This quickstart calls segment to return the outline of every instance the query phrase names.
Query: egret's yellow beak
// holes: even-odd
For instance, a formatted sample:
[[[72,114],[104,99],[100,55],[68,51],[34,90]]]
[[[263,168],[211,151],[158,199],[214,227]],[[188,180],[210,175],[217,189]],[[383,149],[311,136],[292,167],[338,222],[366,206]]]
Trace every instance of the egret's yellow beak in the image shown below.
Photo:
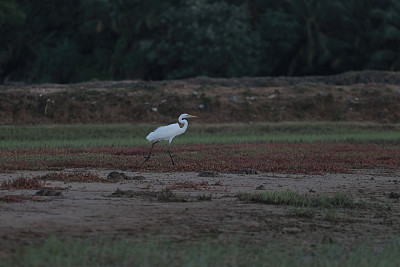
[[[192,115],[188,115],[192,118],[197,118],[199,117]]]

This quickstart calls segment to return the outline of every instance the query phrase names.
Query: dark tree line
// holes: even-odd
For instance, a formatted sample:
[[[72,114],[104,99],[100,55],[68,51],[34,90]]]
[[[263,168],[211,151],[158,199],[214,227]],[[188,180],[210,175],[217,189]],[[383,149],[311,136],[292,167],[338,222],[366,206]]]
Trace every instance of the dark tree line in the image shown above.
[[[182,78],[200,76],[225,77],[287,75],[317,75],[332,74],[352,70],[374,69],[381,70],[400,70],[400,0],[222,0],[218,1],[198,0],[0,0],[0,82],[8,81],[49,82],[67,83],[95,79],[144,79],[153,80]]]

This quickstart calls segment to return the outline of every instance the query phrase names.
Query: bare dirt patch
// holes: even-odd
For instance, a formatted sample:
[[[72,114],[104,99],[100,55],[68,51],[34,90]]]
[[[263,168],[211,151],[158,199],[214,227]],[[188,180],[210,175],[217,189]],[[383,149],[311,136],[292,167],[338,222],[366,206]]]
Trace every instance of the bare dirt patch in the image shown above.
[[[143,173],[125,172],[130,177],[141,175],[144,179],[137,180],[125,180],[114,183],[93,182],[87,183],[68,181],[46,181],[47,185],[59,188],[63,194],[53,196],[35,195],[38,190],[0,190],[0,248],[6,252],[14,244],[40,240],[52,235],[82,237],[97,237],[140,236],[150,234],[160,234],[178,239],[189,239],[205,237],[254,241],[278,240],[303,244],[312,248],[316,243],[327,242],[348,245],[356,241],[372,238],[377,245],[396,236],[400,230],[400,202],[398,198],[390,198],[391,193],[400,193],[399,176],[400,172],[396,170],[358,170],[351,174],[302,175],[265,173],[247,174],[220,174],[215,177],[198,177],[199,172],[181,173]],[[288,190],[312,196],[323,195],[331,195],[340,192],[349,196],[356,202],[364,204],[353,208],[328,208],[296,207],[251,203],[238,200],[237,195],[240,192],[283,191]],[[48,172],[19,171],[12,173],[0,173],[0,182],[21,177],[37,177]],[[185,201],[170,201],[156,197],[167,188],[176,196]],[[95,173],[104,179],[112,170],[84,170]],[[13,199],[9,196],[22,196],[19,201],[1,201],[1,199]],[[124,195],[113,194],[119,190],[131,193]],[[27,196],[30,196],[47,201],[33,201]]]

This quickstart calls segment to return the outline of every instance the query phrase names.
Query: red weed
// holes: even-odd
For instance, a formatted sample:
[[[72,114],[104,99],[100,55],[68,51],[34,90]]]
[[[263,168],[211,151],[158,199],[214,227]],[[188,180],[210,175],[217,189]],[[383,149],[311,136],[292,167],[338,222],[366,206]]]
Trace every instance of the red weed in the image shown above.
[[[74,171],[72,172],[54,172],[48,173],[44,175],[36,177],[37,179],[44,180],[62,181],[65,182],[88,182],[86,183],[95,182],[115,182],[113,181],[101,178],[100,176],[91,172],[83,171]]]
[[[143,164],[143,158],[148,152],[148,146],[121,147],[68,148],[18,149],[0,150],[0,170],[62,170],[66,168],[89,168],[126,169],[138,171],[169,172],[198,172],[206,169],[211,171],[227,173],[247,169],[255,169],[262,172],[319,174],[328,172],[337,173],[347,173],[358,168],[389,168],[393,169],[400,168],[400,145],[354,144],[343,143],[280,144],[217,145],[176,145],[171,148],[175,158],[176,165],[172,165],[165,146],[154,147],[152,159]],[[90,177],[84,179],[90,180]]]
[[[36,179],[30,178],[20,177],[20,178],[13,180],[9,180],[5,181],[0,185],[0,189],[6,190],[25,189],[41,189],[45,188],[45,182]]]

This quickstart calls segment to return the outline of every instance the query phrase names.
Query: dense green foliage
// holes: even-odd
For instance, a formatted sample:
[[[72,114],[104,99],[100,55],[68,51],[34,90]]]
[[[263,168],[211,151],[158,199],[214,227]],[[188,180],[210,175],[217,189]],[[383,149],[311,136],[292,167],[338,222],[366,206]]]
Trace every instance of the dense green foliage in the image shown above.
[[[280,1],[268,0],[166,0],[162,1],[150,0],[143,1],[135,0],[72,0],[68,1],[52,0],[0,0],[0,81],[19,80],[38,82],[52,82],[65,83],[96,79],[146,79],[153,80],[205,76],[215,77],[330,74],[353,70],[371,69],[388,70],[400,70],[399,42],[400,38],[400,2],[396,0],[284,0]]]

